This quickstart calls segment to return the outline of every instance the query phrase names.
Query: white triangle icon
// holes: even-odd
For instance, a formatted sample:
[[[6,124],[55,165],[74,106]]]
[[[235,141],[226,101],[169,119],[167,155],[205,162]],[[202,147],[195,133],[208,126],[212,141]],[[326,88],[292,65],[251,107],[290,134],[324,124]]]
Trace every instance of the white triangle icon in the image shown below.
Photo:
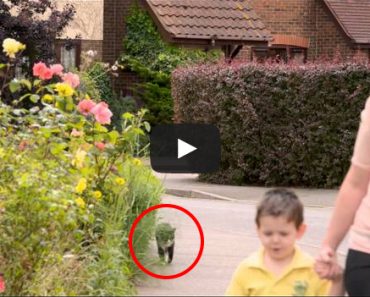
[[[179,159],[188,154],[196,150],[197,150],[197,148],[185,142],[180,139],[178,139],[178,159]]]

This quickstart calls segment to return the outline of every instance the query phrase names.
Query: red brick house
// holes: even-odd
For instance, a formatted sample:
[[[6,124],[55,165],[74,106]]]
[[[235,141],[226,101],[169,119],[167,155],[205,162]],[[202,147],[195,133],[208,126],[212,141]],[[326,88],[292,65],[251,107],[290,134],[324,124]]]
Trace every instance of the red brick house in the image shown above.
[[[197,46],[205,49],[215,46],[223,49],[226,56],[244,60],[261,59],[268,57],[278,57],[283,60],[292,59],[302,62],[307,60],[312,61],[326,56],[331,58],[338,52],[344,58],[360,55],[368,59],[370,44],[370,0],[207,0],[138,0],[143,7],[148,10],[164,39],[170,42],[188,46]],[[122,52],[122,43],[125,33],[125,19],[134,0],[102,0],[102,16],[103,20],[101,41],[82,40],[82,48],[92,47],[98,49],[98,54],[104,62],[114,63]],[[115,80],[115,88],[122,90],[124,96],[129,85],[138,79],[134,74],[127,72]]]
[[[221,48],[227,58],[231,59],[235,57],[243,46],[259,46],[266,47],[271,36],[263,23],[246,1],[222,0],[151,0],[140,0],[139,4],[148,11],[162,36],[166,41],[180,45],[201,48],[205,50],[213,48]],[[126,31],[124,21],[134,0],[104,0],[103,60],[112,64],[122,54],[122,41]],[[138,78],[133,74],[125,71],[115,82],[115,87],[124,90]]]
[[[369,59],[370,37],[370,0],[249,0],[248,2],[261,18],[274,37],[274,39],[269,45],[269,50],[258,48],[253,48],[254,56],[269,55],[273,55],[278,54],[284,57],[313,60],[326,56],[331,57],[338,51],[344,59],[359,54]]]

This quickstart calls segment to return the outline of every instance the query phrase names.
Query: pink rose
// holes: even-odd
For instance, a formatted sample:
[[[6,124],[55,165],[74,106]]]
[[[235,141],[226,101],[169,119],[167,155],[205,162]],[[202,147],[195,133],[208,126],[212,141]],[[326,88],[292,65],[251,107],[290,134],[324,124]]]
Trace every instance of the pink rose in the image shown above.
[[[52,71],[53,75],[57,75],[61,76],[63,73],[64,68],[63,67],[61,64],[54,64],[50,66],[50,70]]]
[[[44,80],[48,80],[52,78],[53,76],[53,72],[50,70],[52,69],[46,68],[43,73],[41,73],[39,77],[40,77],[40,79]]]
[[[53,73],[50,68],[47,67],[43,62],[39,62],[39,63],[34,64],[33,69],[33,75],[38,77],[43,80],[48,80],[52,78],[53,74]]]
[[[85,99],[81,101],[80,101],[77,107],[78,111],[82,114],[86,116],[87,115],[91,112],[92,108],[94,108],[96,105],[96,103],[89,99]]]
[[[62,76],[62,78],[63,82],[68,83],[71,87],[75,88],[80,85],[80,80],[78,75],[70,72],[66,73]]]
[[[97,121],[101,124],[110,124],[111,122],[112,113],[109,109],[107,104],[105,102],[101,102],[97,104],[91,109],[91,113],[93,113],[95,117],[96,121]]]
[[[47,66],[42,62],[38,62],[40,63],[35,63],[33,67],[33,75],[38,77],[42,75],[45,71],[47,68]]]
[[[95,142],[95,147],[101,151],[104,151],[105,147],[105,144],[102,142]]]

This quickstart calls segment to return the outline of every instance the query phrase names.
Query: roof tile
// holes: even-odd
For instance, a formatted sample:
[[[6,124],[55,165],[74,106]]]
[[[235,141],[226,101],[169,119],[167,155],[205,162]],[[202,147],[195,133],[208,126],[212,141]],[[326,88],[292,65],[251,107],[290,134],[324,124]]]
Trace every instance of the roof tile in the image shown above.
[[[178,38],[182,39],[186,37],[194,39],[204,39],[209,40],[215,36],[217,40],[238,40],[242,42],[255,41],[267,41],[272,38],[270,33],[260,19],[248,4],[246,0],[149,0],[145,0],[150,9],[166,32],[174,39]]]
[[[361,43],[370,44],[370,0],[324,0],[324,1],[347,35],[356,43]]]

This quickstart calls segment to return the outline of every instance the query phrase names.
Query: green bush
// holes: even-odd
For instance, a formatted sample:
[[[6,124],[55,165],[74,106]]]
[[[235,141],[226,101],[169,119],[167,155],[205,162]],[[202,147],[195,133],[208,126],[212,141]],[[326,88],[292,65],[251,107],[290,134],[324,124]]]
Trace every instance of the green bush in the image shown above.
[[[128,233],[134,219],[148,207],[159,203],[162,187],[149,168],[145,167],[135,156],[142,154],[140,140],[151,127],[143,119],[146,111],[140,111],[136,114],[125,113],[121,118],[120,130],[109,127],[112,114],[107,103],[98,98],[88,99],[85,92],[94,90],[88,79],[74,76],[70,81],[60,73],[43,77],[48,66],[39,64],[39,78],[17,80],[10,76],[12,64],[0,64],[0,76],[7,78],[0,91],[7,89],[16,99],[12,105],[4,104],[0,96],[0,266],[6,283],[5,295],[132,295],[134,288],[133,278],[137,272],[129,253],[128,244]],[[155,226],[155,216],[142,232],[141,240],[136,243],[138,252],[144,255]],[[23,109],[18,106],[25,99],[37,105],[29,109]]]
[[[175,117],[178,121],[212,123],[220,129],[222,141],[222,156],[221,167],[218,172],[200,176],[203,180],[219,183],[247,184],[275,186],[334,187],[340,184],[348,168],[359,123],[359,115],[370,92],[370,70],[367,66],[354,64],[338,65],[307,65],[303,66],[285,65],[263,65],[246,64],[242,65],[224,65],[184,68],[176,70],[172,77],[172,94],[175,101]]]
[[[127,33],[123,43],[125,53],[121,56],[120,63],[125,68],[135,72],[144,81],[134,86],[134,95],[144,103],[144,107],[149,110],[146,119],[153,125],[164,123],[171,123],[173,116],[173,101],[171,94],[170,74],[177,66],[192,63],[198,63],[218,60],[220,56],[220,51],[216,51],[204,52],[200,50],[192,50],[175,47],[165,43],[158,32],[149,14],[141,9],[138,5],[134,5],[131,9],[130,13],[126,20],[126,25]]]
[[[99,62],[94,62],[89,68],[85,70],[87,74],[94,83],[99,92],[101,100],[109,103],[116,98],[116,95],[113,90],[111,85],[110,78],[108,74],[108,71],[104,64]]]

